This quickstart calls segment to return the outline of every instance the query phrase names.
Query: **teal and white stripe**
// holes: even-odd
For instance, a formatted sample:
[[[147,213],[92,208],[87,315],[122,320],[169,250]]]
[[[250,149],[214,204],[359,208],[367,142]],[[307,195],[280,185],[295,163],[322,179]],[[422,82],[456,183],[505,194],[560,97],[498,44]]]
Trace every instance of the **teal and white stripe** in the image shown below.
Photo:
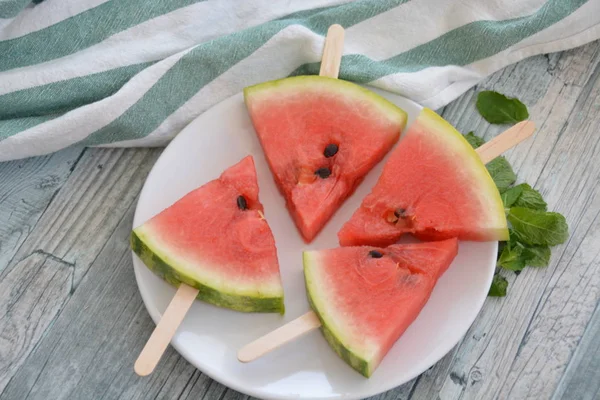
[[[317,73],[325,32],[330,24],[339,23],[347,29],[340,77],[398,93],[432,108],[442,107],[495,70],[532,55],[575,47],[600,38],[600,0],[464,0],[460,1],[422,0],[335,1],[321,0],[282,2],[267,0],[244,1],[150,0],[50,0],[34,2],[19,0],[0,0],[0,18],[0,36],[0,161],[44,154],[77,144],[111,146],[163,146],[194,118],[213,105],[255,83],[295,74]]]

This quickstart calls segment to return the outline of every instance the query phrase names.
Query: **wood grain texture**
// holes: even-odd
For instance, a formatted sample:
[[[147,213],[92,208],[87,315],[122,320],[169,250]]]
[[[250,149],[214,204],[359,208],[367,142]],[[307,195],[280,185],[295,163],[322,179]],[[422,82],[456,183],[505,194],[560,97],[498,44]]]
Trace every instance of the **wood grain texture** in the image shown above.
[[[2,163],[0,169],[0,272],[7,265],[34,227],[46,208],[73,170],[84,150],[80,148],[69,148],[47,156]]]
[[[43,252],[36,252],[19,262],[16,267],[2,277],[0,284],[0,346],[2,353],[0,360],[0,390],[7,386],[8,380],[30,354],[60,311],[70,294],[73,273],[71,265]]]
[[[597,306],[594,314],[587,328],[583,337],[578,346],[568,367],[563,376],[553,397],[556,400],[569,397],[579,399],[592,400],[600,398],[600,339],[600,307]]]
[[[54,155],[0,164],[0,400],[31,399],[248,399],[201,374],[169,347],[152,375],[142,378],[133,373],[133,362],[154,327],[137,290],[127,241],[139,191],[161,149],[69,149]],[[399,388],[372,398],[379,400],[404,399],[598,399],[600,380],[600,169],[600,46],[597,42],[571,51],[528,59],[498,72],[439,112],[464,133],[472,130],[489,140],[507,127],[488,125],[475,110],[476,93],[489,88],[521,99],[528,107],[537,128],[535,135],[506,154],[521,181],[526,181],[542,192],[551,209],[566,215],[571,233],[568,242],[553,249],[551,264],[546,268],[524,270],[518,277],[511,273],[505,274],[510,282],[508,297],[488,300],[474,324],[456,348],[425,373]]]
[[[44,307],[47,293],[57,291],[63,297],[55,303],[67,304],[98,254],[107,245],[107,241],[140,191],[144,179],[160,151],[156,149],[132,150],[113,150],[87,149],[64,184],[53,198],[34,228],[4,269],[2,276],[2,282],[12,276],[24,276],[37,267],[37,263],[23,262],[35,255],[44,255],[61,264],[69,266],[68,288],[63,290],[64,282],[55,278],[46,284],[30,285],[23,289],[23,293],[10,292],[1,298],[0,307],[32,307]],[[2,353],[3,373],[0,382],[9,388],[15,374],[22,370],[22,352]],[[29,349],[39,345],[38,339],[48,337],[48,331],[38,335],[35,330],[24,330],[18,338],[9,336],[3,337],[10,342],[17,340],[28,343]],[[22,302],[31,296],[41,303],[30,306]],[[89,336],[96,326],[90,325],[84,335]],[[77,357],[87,354],[74,347]],[[56,321],[50,319],[47,324],[55,329]],[[50,309],[48,315],[60,315],[57,310]],[[60,371],[69,375],[68,368]]]

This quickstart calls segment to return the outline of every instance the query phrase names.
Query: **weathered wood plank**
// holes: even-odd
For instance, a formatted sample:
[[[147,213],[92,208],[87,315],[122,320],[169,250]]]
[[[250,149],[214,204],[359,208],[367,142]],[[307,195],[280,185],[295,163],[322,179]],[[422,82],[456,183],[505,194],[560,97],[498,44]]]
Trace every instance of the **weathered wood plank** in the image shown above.
[[[60,311],[71,291],[72,272],[72,265],[63,262],[48,254],[38,252],[32,254],[23,260],[9,273],[0,278],[0,387],[5,387],[9,378],[21,366]]]
[[[43,250],[75,265],[74,287],[76,287],[89,266],[96,256],[141,189],[145,177],[160,153],[160,149],[145,149],[141,150],[129,149],[108,150],[104,149],[88,149],[67,181],[38,222],[39,229],[32,231],[17,253],[14,259],[19,259],[36,250]]]
[[[5,268],[34,227],[51,200],[67,179],[83,152],[83,148],[72,147],[46,156],[0,163],[0,273]]]
[[[77,287],[91,264],[96,258],[128,208],[130,208],[139,192],[147,174],[160,152],[160,149],[126,150],[87,149],[64,185],[48,206],[35,227],[24,241],[5,270],[3,276],[25,276],[35,269],[37,264],[19,262],[37,254],[45,254],[70,267],[69,291],[62,291],[62,282],[53,280],[49,284],[56,285],[49,287],[41,283],[27,286],[22,296],[8,295],[0,298],[0,307],[28,307],[27,303],[20,304],[28,298],[44,298],[46,292],[59,291],[64,297],[56,303],[63,304]],[[22,353],[18,352],[3,353],[3,363],[6,374],[0,382],[0,391],[2,390],[22,361]],[[28,349],[34,348],[42,335],[35,331],[23,330],[20,340],[28,343]],[[7,342],[17,340],[13,337],[6,337]],[[54,315],[56,310],[48,313]],[[87,328],[94,329],[93,324]]]
[[[567,398],[585,400],[592,400],[600,398],[600,339],[600,303],[596,309],[591,321],[586,330],[560,383],[552,399],[558,400]]]
[[[489,299],[474,324],[453,354],[451,363],[437,371],[434,381],[444,380],[437,392],[442,399],[521,398],[550,398],[582,332],[599,298],[597,247],[590,244],[598,241],[595,234],[600,203],[595,188],[600,177],[597,165],[600,160],[600,148],[597,132],[598,98],[597,80],[600,44],[593,43],[583,48],[563,53],[558,57],[536,57],[505,69],[445,109],[445,117],[465,131],[473,129],[492,137],[500,127],[486,127],[474,110],[474,93],[482,89],[494,89],[522,99],[529,107],[531,116],[540,128],[534,138],[509,152],[508,156],[520,179],[534,183],[548,201],[550,209],[557,210],[566,216],[571,228],[571,236],[567,244],[554,249],[551,265],[544,269],[526,269],[516,280],[514,274],[509,274],[509,295],[503,299]],[[431,399],[431,379],[418,382],[412,399]],[[577,287],[582,286],[583,294]]]

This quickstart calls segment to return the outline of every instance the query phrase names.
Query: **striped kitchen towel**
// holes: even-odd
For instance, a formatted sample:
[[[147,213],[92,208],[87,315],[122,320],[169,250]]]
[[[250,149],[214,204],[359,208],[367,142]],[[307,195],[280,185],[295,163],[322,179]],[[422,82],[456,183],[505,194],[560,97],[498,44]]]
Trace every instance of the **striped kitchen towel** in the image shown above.
[[[352,2],[339,0],[276,1],[270,0],[236,1],[156,0],[0,0],[0,161],[45,154],[73,145],[146,146],[163,146],[194,118],[210,107],[252,84],[295,74],[317,74],[326,30],[332,23],[339,23],[347,29],[340,78],[370,85],[400,94],[435,109],[448,103],[494,71],[532,55],[576,47],[600,37],[600,0],[369,0]]]

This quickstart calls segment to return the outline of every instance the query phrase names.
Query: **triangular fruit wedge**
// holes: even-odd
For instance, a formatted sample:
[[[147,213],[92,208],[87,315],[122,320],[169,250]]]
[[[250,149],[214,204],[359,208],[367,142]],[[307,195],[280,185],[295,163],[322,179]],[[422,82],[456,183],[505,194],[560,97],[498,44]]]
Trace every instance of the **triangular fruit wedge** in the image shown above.
[[[455,238],[443,241],[393,245],[386,248],[377,248],[365,246],[346,247],[317,251],[304,251],[304,270],[309,302],[322,323],[321,329],[326,339],[337,354],[353,368],[366,377],[371,376],[391,347],[416,318],[428,300],[437,280],[451,264],[458,251],[458,242]]]
[[[344,246],[361,245],[385,246],[394,243],[405,233],[410,233],[424,240],[439,240],[454,237],[464,240],[479,241],[500,241],[509,239],[504,207],[498,189],[478,155],[460,133],[450,124],[432,110],[425,108],[406,132],[384,165],[383,171],[371,193],[364,198],[359,208],[338,233],[339,243]]]
[[[273,312],[284,313],[283,291],[274,237],[263,215],[263,207],[259,200],[259,191],[253,158],[248,156],[223,172],[220,177],[190,192],[173,204],[134,230],[131,235],[131,247],[148,268],[172,285],[177,286],[182,282],[199,290],[198,299],[219,306],[245,312]]]
[[[346,81],[321,76],[298,76],[260,84],[244,89],[245,103],[278,188],[285,198],[287,207],[305,241],[310,242],[368,173],[396,143],[406,122],[406,113],[395,105],[371,91]]]

